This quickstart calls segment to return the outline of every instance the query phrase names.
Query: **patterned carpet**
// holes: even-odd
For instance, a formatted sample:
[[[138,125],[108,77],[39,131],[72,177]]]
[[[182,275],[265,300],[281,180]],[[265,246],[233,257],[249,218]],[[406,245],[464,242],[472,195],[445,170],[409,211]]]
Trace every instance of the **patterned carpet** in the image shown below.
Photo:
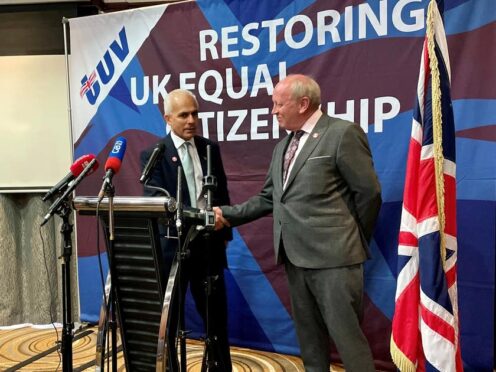
[[[37,329],[32,327],[24,327],[20,328],[0,330],[0,371],[62,371],[62,362],[61,358],[55,349],[57,338],[54,328]],[[304,371],[301,360],[297,357],[233,347],[231,351],[233,366],[233,371],[240,372],[250,371],[255,372],[269,371],[274,372],[291,372]],[[73,365],[74,371],[94,371],[96,328],[88,328],[77,333],[73,345]],[[193,372],[200,371],[203,353],[203,343],[188,340],[187,348],[188,364],[188,371]],[[118,357],[118,371],[125,371],[121,352]],[[59,328],[57,337],[61,338],[61,329]],[[332,371],[344,371],[339,368],[333,368]],[[34,360],[29,359],[41,355],[41,358]]]

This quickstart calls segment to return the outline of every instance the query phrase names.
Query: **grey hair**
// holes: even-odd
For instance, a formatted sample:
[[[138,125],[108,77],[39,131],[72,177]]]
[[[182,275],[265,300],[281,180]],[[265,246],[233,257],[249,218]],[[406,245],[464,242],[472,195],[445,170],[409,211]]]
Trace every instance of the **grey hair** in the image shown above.
[[[173,98],[178,95],[185,94],[191,96],[195,102],[197,107],[198,107],[198,102],[196,96],[191,92],[185,89],[175,89],[167,94],[164,100],[163,106],[164,110],[164,115],[170,115],[172,112],[172,102],[171,104],[172,98]]]
[[[321,103],[321,91],[319,86],[317,82],[312,78],[305,75],[295,74],[293,75],[289,75],[285,78],[287,79],[289,78],[288,82],[291,90],[291,95],[293,99],[298,99],[304,97],[308,97],[310,101],[310,107],[317,108]]]

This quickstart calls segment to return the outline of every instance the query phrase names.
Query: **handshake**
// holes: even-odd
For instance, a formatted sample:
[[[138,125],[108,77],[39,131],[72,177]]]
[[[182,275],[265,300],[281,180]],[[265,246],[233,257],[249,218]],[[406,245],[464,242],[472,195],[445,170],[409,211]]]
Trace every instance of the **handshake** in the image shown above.
[[[213,207],[213,210],[215,214],[215,228],[214,228],[216,231],[221,229],[225,227],[230,227],[230,224],[223,216],[222,210],[218,207]]]

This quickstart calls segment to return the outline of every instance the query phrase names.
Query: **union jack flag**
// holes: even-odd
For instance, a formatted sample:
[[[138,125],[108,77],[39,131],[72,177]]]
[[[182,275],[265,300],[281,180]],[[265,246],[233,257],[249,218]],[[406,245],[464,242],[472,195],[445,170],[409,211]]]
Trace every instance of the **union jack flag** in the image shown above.
[[[414,111],[405,182],[398,250],[398,273],[394,315],[392,324],[391,353],[393,361],[401,371],[463,371],[460,349],[457,290],[456,186],[455,131],[450,92],[450,65],[443,23],[436,1],[431,0],[428,9],[426,35],[424,42],[417,91],[417,101]]]
[[[83,78],[81,89],[80,87],[80,97],[82,98],[86,93],[91,88],[94,83],[96,79],[96,71],[93,71],[90,75],[90,76],[85,82]]]

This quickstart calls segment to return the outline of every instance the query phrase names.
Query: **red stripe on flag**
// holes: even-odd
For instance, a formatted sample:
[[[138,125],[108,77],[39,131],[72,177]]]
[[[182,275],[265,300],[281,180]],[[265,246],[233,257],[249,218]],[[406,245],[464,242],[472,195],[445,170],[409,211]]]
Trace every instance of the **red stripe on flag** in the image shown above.
[[[399,236],[399,244],[414,247],[418,247],[418,239],[412,233],[408,232],[400,231]]]
[[[457,265],[454,265],[453,267],[446,272],[446,279],[448,288],[449,288],[455,284],[457,275]]]
[[[417,200],[416,185],[418,177],[419,169],[419,161],[421,150],[421,146],[418,142],[411,138],[409,146],[409,155],[406,167],[406,172],[405,187],[403,204],[405,209],[411,214],[415,217],[417,217],[416,212]]]
[[[420,222],[426,219],[437,215],[438,213],[436,194],[435,168],[433,158],[428,158],[430,159],[420,161],[418,185],[417,215]]]
[[[417,345],[420,339],[418,323],[419,316],[418,311],[418,305],[420,301],[419,282],[418,272],[397,299],[395,309],[395,313],[392,324],[392,336],[394,341],[401,349],[401,350],[414,364],[417,358]]]
[[[440,317],[430,311],[421,303],[421,315],[424,322],[430,328],[435,332],[454,344],[455,342],[455,332],[452,326]]]

